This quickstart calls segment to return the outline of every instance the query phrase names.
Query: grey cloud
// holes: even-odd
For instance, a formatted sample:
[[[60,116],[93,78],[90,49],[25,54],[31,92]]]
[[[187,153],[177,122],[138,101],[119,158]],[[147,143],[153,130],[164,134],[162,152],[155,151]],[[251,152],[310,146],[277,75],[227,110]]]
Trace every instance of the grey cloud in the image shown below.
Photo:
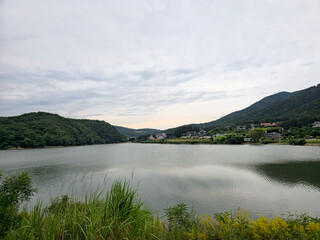
[[[137,75],[145,79],[148,79],[153,77],[154,75],[155,77],[156,72],[148,71],[140,71],[142,72],[138,72]]]
[[[301,65],[305,67],[312,65],[313,65],[317,62],[308,62]]]
[[[179,84],[191,80],[194,74],[198,73],[199,69],[190,70],[180,69],[170,71],[163,71],[155,72],[147,71],[116,74],[118,75],[108,76],[98,73],[91,74],[87,72],[66,73],[61,71],[40,71],[36,73],[23,72],[19,71],[0,75],[4,79],[15,79],[15,85],[23,91],[30,92],[25,96],[17,96],[7,99],[2,96],[3,103],[0,107],[1,112],[5,114],[13,108],[22,113],[30,109],[37,110],[36,108],[60,109],[73,115],[84,110],[92,108],[102,109],[101,111],[124,116],[140,115],[157,111],[159,108],[168,106],[178,103],[186,104],[196,101],[204,101],[224,98],[228,96],[223,92],[218,92],[200,91],[194,92],[190,89],[184,89],[178,88]],[[78,90],[76,80],[89,80],[93,83],[107,83],[101,87],[100,85]],[[59,88],[55,86],[58,82],[63,82],[69,84],[67,89]],[[11,85],[3,88],[0,92],[7,92]],[[169,89],[171,91],[163,91],[162,88]],[[27,84],[24,77],[28,75]],[[178,87],[172,90],[172,86]],[[149,79],[151,75],[153,79]]]
[[[318,83],[319,69],[319,38],[320,16],[318,12],[320,2],[316,0],[281,1],[276,3],[272,1],[244,1],[240,3],[230,0],[221,2],[207,0],[197,1],[164,1],[159,2],[140,0],[136,3],[129,1],[96,1],[94,5],[85,0],[63,1],[49,0],[45,1],[29,0],[27,5],[23,0],[3,1],[1,6],[0,37],[0,115],[9,115],[31,111],[44,110],[56,112],[60,111],[75,116],[90,115],[94,113],[125,115],[147,114],[174,104],[187,104],[196,101],[211,101],[233,97],[250,93],[250,89],[260,85],[271,93],[280,90],[295,90]],[[241,101],[248,103],[248,98],[243,97]],[[197,90],[202,83],[205,89]],[[308,79],[301,84],[302,77]],[[248,87],[242,92],[242,86]],[[216,88],[220,91],[209,91]]]
[[[102,116],[104,115],[99,113],[95,113],[93,114],[79,115],[77,116],[80,118],[88,118],[93,117]]]
[[[241,60],[234,61],[230,63],[225,66],[223,72],[234,71],[240,71],[246,68],[253,67],[260,68],[262,65],[261,60],[258,59],[253,57],[249,57],[251,58],[248,58]]]

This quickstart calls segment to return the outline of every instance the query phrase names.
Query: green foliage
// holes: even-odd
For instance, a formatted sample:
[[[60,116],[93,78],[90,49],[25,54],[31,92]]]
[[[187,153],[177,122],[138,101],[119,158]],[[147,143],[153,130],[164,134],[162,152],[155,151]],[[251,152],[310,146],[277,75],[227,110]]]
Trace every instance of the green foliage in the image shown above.
[[[139,142],[144,141],[148,140],[146,139],[151,135],[139,135],[141,136],[137,137],[137,141]]]
[[[193,212],[188,212],[187,206],[184,202],[179,204],[176,204],[176,205],[165,209],[167,218],[169,223],[169,231],[174,229],[178,229],[179,231],[184,230],[188,230],[192,227],[192,222],[195,221]]]
[[[206,228],[206,232],[210,240],[211,239],[250,239],[250,222],[249,213],[246,211],[242,211],[238,210],[233,215],[232,212],[227,211],[225,212],[216,214],[214,219],[207,215],[207,219],[203,219],[203,223],[205,224]]]
[[[200,130],[200,128],[196,126],[192,125],[183,125],[185,126],[181,126],[176,128],[166,130],[166,132],[167,136],[171,138],[174,137],[181,137],[182,135],[183,134],[190,131],[194,131],[199,132]]]
[[[152,218],[152,214],[148,211],[143,209],[143,205],[140,199],[136,197],[136,190],[132,189],[127,181],[116,181],[112,186],[106,197],[105,202],[105,213],[104,218],[106,222],[111,220],[110,225],[111,232],[115,239],[123,239],[129,235],[139,236],[143,239],[147,237],[144,227],[146,227],[151,223],[149,222]]]
[[[314,128],[309,125],[310,126],[294,127],[292,128],[287,131],[282,132],[282,136],[289,139],[292,138],[308,138],[312,136],[314,138],[320,137],[320,128]]]
[[[134,137],[138,137],[142,135],[148,135],[154,134],[158,132],[160,132],[160,130],[156,129],[151,129],[147,128],[141,129],[134,129],[118,126],[114,126],[119,132],[121,134],[129,138]]]
[[[192,208],[189,212],[187,206],[185,203],[180,203],[165,209],[167,218],[168,220],[168,231],[167,238],[170,239],[189,239],[190,236],[194,235],[195,232],[197,236],[198,235],[201,234],[200,227],[201,229],[200,218],[196,216]]]
[[[292,98],[292,93],[285,92],[281,92],[276,94],[266,97],[259,101],[244,109],[243,110],[234,112],[215,121],[207,124],[209,125],[216,126],[229,125],[247,123],[261,122],[265,122],[266,121],[265,116],[262,116],[262,119],[257,119],[256,114],[277,103],[288,100],[291,96]]]
[[[31,148],[35,148],[47,146],[66,146],[92,144],[100,144],[118,142],[124,141],[124,137],[120,135],[118,131],[112,126],[104,121],[86,120],[67,119],[55,114],[41,112],[36,113],[31,113],[13,117],[0,117],[0,149],[6,149],[14,147]]]
[[[281,127],[269,127],[265,128],[265,131],[269,133],[275,132],[280,133],[278,132],[282,132],[283,128]]]
[[[217,137],[213,139],[213,143],[216,144],[240,144],[244,142],[243,137],[243,136],[235,134],[227,134],[229,135],[221,136]]]
[[[206,239],[262,239],[260,240],[268,239],[272,240],[281,239],[285,240],[290,239],[319,239],[320,235],[320,224],[317,218],[312,218],[304,214],[300,216],[286,219],[278,217],[272,218],[267,218],[261,215],[258,219],[249,219],[249,213],[245,211],[236,211],[235,214],[228,212],[217,214],[215,220],[209,216],[202,220],[205,226]]]
[[[23,172],[19,174],[6,177],[0,184],[0,238],[6,232],[12,228],[17,226],[19,223],[19,217],[18,213],[19,207],[22,202],[27,201],[33,196],[36,191],[36,188],[32,187],[31,179],[28,173]]]
[[[305,145],[306,143],[307,142],[303,139],[290,139],[289,142],[289,144],[294,145]]]
[[[264,131],[261,129],[256,129],[258,128],[251,130],[248,132],[248,137],[252,139],[255,142],[260,141],[264,136]]]
[[[132,137],[131,137],[127,140],[130,142],[135,142],[136,140],[136,138]]]
[[[102,192],[86,196],[84,201],[75,200],[70,197],[65,195],[60,198],[53,199],[48,207],[44,208],[40,202],[32,209],[30,213],[24,217],[20,227],[10,233],[6,238],[11,239],[105,239],[152,239],[152,235],[154,231],[155,225],[154,219],[150,211],[143,209],[141,200],[137,197],[136,190],[131,188],[128,181],[117,181],[112,184],[110,190],[106,193],[106,197],[102,197]]]

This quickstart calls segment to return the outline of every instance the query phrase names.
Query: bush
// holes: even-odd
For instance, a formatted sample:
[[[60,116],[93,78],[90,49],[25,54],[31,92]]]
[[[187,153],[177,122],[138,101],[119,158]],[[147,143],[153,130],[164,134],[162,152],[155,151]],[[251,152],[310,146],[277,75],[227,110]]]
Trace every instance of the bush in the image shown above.
[[[294,145],[305,145],[306,143],[307,142],[303,139],[290,139],[289,142],[289,144]]]
[[[28,173],[24,172],[19,174],[6,177],[0,184],[0,236],[4,236],[7,231],[18,226],[21,219],[18,214],[19,207],[22,202],[27,201],[33,196],[36,191],[36,188],[32,187],[31,179]]]
[[[196,216],[192,209],[188,212],[187,204],[181,203],[165,209],[168,222],[168,234],[167,239],[198,239],[205,234],[203,234],[203,229],[201,229],[200,218]]]
[[[221,136],[214,138],[213,143],[218,144],[240,144],[244,142],[244,140],[243,136],[238,135],[234,134],[228,134],[230,135]]]

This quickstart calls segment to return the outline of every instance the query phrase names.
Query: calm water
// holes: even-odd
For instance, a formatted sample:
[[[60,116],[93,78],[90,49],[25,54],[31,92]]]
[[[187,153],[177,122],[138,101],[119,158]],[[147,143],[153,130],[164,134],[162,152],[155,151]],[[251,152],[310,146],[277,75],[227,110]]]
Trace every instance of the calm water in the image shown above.
[[[291,212],[308,212],[313,215],[320,216],[320,147],[267,145],[263,146],[239,145],[170,145],[148,144],[126,144],[117,144],[30,150],[0,151],[0,167],[6,175],[23,170],[29,171],[35,184],[39,189],[37,196],[47,203],[51,197],[70,192],[76,195],[83,191],[83,186],[95,188],[104,181],[107,175],[107,186],[115,179],[121,178],[131,179],[133,174],[132,184],[138,187],[139,194],[144,201],[147,207],[155,213],[163,214],[163,209],[177,203],[184,202],[190,206],[194,206],[195,211],[202,215],[241,208],[248,209],[252,217],[261,213],[270,217]]]

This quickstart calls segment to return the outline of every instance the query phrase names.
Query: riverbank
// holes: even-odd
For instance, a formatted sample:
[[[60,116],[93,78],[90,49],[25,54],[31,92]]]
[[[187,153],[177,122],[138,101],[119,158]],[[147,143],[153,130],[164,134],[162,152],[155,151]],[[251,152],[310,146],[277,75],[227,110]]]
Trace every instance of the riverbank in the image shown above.
[[[141,143],[162,144],[206,144],[210,145],[221,144],[233,144],[242,145],[240,144],[247,145],[266,145],[270,144],[275,145],[300,145],[298,144],[290,144],[290,142],[286,140],[282,141],[269,141],[252,143],[252,142],[232,143],[218,143],[213,141],[209,139],[166,139],[164,140],[152,140],[140,141],[137,143]],[[306,143],[301,145],[308,146],[320,146],[320,142],[319,139],[305,139]]]
[[[153,140],[139,141],[135,143],[140,143],[145,144],[143,143],[160,144],[206,144],[210,145],[219,144],[229,144],[227,143],[219,143],[212,141],[209,139],[167,139],[163,140]],[[75,147],[85,146],[100,145],[106,145],[104,144],[88,144],[84,145],[80,145],[62,146],[47,146],[35,148],[30,148],[14,147],[6,149],[0,149],[0,151],[5,150],[18,150],[39,149],[52,149],[56,148]],[[286,141],[274,141],[272,142],[259,142],[255,143],[249,142],[239,143],[235,143],[233,144],[242,145],[240,144],[246,145],[250,144],[251,145],[265,145],[269,144],[276,145],[293,145]],[[320,146],[320,140],[318,139],[306,139],[306,144],[305,142],[304,146]],[[120,143],[105,143],[108,144],[117,144],[132,143],[130,142],[124,142]]]

